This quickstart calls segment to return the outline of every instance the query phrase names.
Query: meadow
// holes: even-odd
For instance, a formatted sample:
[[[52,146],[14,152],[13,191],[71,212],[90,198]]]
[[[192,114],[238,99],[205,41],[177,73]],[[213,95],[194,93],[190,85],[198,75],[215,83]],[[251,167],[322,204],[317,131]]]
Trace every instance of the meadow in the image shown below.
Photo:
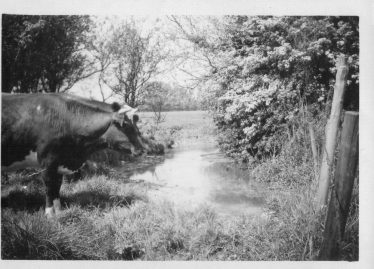
[[[174,147],[182,148],[185,147],[191,148],[192,147],[199,147],[208,144],[216,144],[216,130],[212,119],[208,111],[171,111],[169,112],[164,112],[165,120],[156,125],[153,112],[143,112],[139,114],[141,119],[140,124],[140,128],[145,135],[151,135],[155,137],[156,141],[160,141],[167,145],[167,140],[173,140],[175,144]]]
[[[155,201],[149,198],[147,192],[153,187],[149,183],[130,180],[128,176],[111,167],[101,173],[86,177],[78,181],[62,184],[61,195],[64,212],[52,219],[47,219],[44,215],[44,193],[43,184],[34,171],[25,171],[10,175],[8,182],[2,177],[1,200],[1,259],[49,259],[82,260],[245,260],[253,261],[310,260],[316,259],[322,238],[324,212],[316,211],[314,204],[316,183],[313,178],[313,164],[310,150],[301,146],[302,141],[291,140],[283,153],[264,162],[248,168],[248,174],[252,179],[267,183],[269,192],[261,215],[244,215],[228,218],[220,215],[211,208],[204,206],[188,210],[175,207],[172,201]],[[192,147],[215,142],[215,128],[207,112],[167,112],[165,122],[153,127],[152,113],[141,113],[141,130],[145,133],[151,133],[157,141],[174,140],[174,147]],[[351,260],[358,260],[358,214],[358,191],[356,187],[347,227],[342,259]],[[142,160],[132,160],[127,166],[135,165]]]

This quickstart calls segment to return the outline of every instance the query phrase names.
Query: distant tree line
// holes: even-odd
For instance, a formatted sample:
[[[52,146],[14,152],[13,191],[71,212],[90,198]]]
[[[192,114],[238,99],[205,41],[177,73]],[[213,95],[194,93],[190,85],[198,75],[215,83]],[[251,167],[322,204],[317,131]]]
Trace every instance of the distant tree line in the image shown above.
[[[143,111],[183,111],[200,110],[201,108],[200,100],[194,97],[192,93],[189,90],[179,86],[171,86],[167,83],[156,81],[157,82],[152,82],[147,85],[146,93],[140,101],[140,106]]]

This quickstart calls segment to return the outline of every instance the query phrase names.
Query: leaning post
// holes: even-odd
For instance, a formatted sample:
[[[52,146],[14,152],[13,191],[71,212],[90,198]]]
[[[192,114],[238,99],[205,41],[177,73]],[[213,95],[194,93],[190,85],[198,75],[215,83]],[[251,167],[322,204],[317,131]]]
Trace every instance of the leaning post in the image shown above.
[[[312,152],[313,156],[314,169],[315,179],[317,183],[318,181],[318,173],[319,175],[318,168],[318,154],[316,142],[315,133],[313,128],[313,124],[311,123],[308,124],[310,137],[311,143]]]
[[[319,256],[319,260],[339,260],[340,244],[343,238],[348,214],[352,191],[354,183],[355,175],[358,163],[359,151],[358,147],[359,139],[359,116],[358,112],[346,112],[343,125],[339,155],[334,177],[334,186],[332,190],[327,215],[322,245]]]
[[[346,84],[348,69],[347,61],[346,56],[342,55],[338,57],[337,66],[337,70],[336,79],[330,117],[327,123],[326,128],[326,139],[325,144],[323,150],[323,155],[321,164],[319,180],[318,199],[318,203],[320,207],[326,206],[329,189],[330,181],[330,173],[334,158],[334,153],[336,146],[336,139],[339,127],[340,117],[342,110],[344,94],[346,89]]]

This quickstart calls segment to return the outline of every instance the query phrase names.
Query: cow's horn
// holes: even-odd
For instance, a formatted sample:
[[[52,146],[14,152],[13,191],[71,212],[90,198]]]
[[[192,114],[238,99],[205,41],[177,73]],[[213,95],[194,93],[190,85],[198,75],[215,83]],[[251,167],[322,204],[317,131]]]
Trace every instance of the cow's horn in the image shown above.
[[[126,113],[133,110],[133,108],[127,105],[124,105],[118,112],[119,114]]]
[[[138,109],[139,108],[132,108],[130,111],[126,112],[126,115],[130,118],[132,118],[135,113]]]

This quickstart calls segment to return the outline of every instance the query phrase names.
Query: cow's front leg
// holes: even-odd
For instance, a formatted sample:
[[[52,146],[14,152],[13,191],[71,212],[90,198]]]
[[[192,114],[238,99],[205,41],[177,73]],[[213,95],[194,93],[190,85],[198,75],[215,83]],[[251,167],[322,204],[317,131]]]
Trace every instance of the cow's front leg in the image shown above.
[[[58,214],[61,210],[61,206],[59,193],[62,182],[62,175],[57,172],[57,167],[53,166],[49,166],[43,173],[43,180],[45,185],[46,191],[46,205],[45,212],[47,216],[48,217],[52,217],[55,213]]]

